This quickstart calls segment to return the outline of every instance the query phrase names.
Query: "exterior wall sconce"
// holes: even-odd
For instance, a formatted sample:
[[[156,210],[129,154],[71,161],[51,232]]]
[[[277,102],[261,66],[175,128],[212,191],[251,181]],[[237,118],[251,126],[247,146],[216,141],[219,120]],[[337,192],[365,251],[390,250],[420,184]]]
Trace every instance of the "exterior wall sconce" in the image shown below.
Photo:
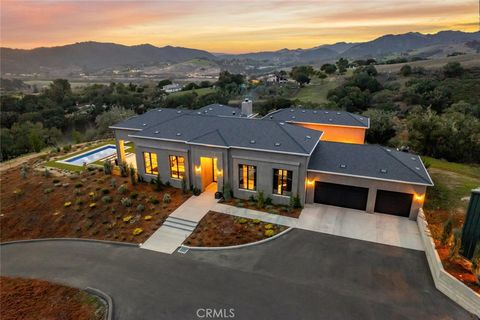
[[[425,196],[425,194],[415,194],[415,196],[414,197],[417,202],[422,202],[424,200]]]
[[[217,170],[217,175],[219,176],[223,176],[223,170]]]
[[[198,174],[202,173],[201,172],[201,166],[195,166],[195,172]]]
[[[309,186],[313,186],[315,182],[315,180],[313,180],[307,179],[307,185]]]

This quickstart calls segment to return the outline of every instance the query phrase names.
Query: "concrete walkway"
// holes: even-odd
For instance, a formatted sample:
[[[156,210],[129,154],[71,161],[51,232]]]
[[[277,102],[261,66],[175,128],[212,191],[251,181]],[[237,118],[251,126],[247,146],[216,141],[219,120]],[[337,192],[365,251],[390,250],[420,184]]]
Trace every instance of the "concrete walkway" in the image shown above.
[[[216,203],[211,210],[237,216],[253,219],[258,219],[266,222],[278,224],[296,228],[318,232],[355,239],[390,245],[405,248],[424,251],[418,228],[415,222],[402,217],[380,214],[370,214],[362,211],[332,206],[313,204],[307,204],[298,219],[263,212],[249,209],[236,207],[219,203]]]
[[[139,247],[146,249],[171,254],[180,246],[196,227],[198,223],[205,215],[215,205],[217,201],[214,197],[216,190],[216,184],[212,183],[207,187],[205,191],[198,196],[192,196],[173,212],[169,216],[162,226],[144,243]]]

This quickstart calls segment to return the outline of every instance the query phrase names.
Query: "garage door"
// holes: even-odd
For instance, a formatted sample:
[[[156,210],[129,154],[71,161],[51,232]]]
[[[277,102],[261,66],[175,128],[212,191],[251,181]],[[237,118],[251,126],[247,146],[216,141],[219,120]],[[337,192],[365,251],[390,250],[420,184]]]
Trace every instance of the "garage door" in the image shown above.
[[[375,207],[375,212],[407,217],[409,216],[413,198],[413,194],[404,193],[388,191],[384,190],[377,190],[376,200]]]
[[[346,185],[337,184],[322,182],[316,182],[315,187],[314,202],[329,205],[362,210],[366,210],[366,207],[368,195],[368,188],[357,187]]]

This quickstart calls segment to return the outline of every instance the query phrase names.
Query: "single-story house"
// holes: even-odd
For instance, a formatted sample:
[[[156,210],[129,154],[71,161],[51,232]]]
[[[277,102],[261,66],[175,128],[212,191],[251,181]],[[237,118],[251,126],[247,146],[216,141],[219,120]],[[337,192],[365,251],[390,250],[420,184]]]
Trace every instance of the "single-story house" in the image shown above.
[[[291,196],[298,196],[302,204],[313,203],[350,208],[364,211],[391,214],[416,219],[418,209],[422,207],[427,186],[434,185],[419,156],[376,145],[364,144],[365,132],[370,126],[369,118],[342,111],[312,110],[298,108],[284,109],[273,112],[262,118],[252,117],[251,101],[245,100],[240,108],[214,104],[195,110],[167,109],[155,109],[141,115],[135,116],[111,127],[115,134],[119,160],[125,159],[124,141],[134,142],[138,174],[148,180],[159,175],[164,182],[169,181],[172,186],[180,188],[182,183],[203,190],[213,182],[220,193],[228,183],[234,197],[245,199],[261,191],[278,204],[289,204]]]
[[[171,84],[163,86],[162,89],[164,91],[167,93],[171,93],[178,92],[182,90],[182,86],[178,84],[174,83],[175,84]]]

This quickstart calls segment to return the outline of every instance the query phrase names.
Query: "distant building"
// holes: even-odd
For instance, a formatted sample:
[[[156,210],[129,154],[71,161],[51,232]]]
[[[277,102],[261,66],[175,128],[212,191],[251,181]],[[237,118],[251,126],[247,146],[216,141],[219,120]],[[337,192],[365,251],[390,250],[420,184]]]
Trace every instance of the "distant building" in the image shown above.
[[[166,92],[166,93],[170,93],[177,92],[182,90],[182,86],[178,84],[170,84],[162,87],[162,90]]]

